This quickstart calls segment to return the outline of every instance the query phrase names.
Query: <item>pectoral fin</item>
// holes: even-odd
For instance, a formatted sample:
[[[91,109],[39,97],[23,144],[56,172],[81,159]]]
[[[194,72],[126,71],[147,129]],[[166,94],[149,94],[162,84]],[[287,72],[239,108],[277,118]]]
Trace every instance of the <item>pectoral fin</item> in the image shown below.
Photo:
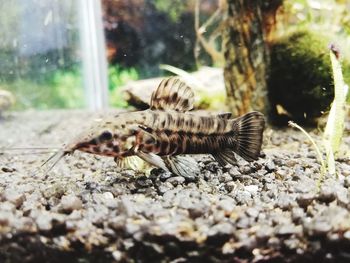
[[[165,163],[171,172],[177,175],[182,176],[186,178],[191,177],[200,173],[200,170],[197,162],[191,157],[187,156],[183,156],[177,155],[179,156],[171,156],[163,157]]]
[[[200,170],[197,162],[192,158],[188,156],[173,156],[161,157],[155,154],[151,153],[145,153],[140,151],[135,153],[140,158],[154,166],[161,168],[167,172],[171,172],[177,175],[182,176],[186,178],[192,177],[199,174]]]
[[[114,160],[119,168],[124,168],[122,169],[129,168],[133,170],[141,170],[144,168],[144,164],[143,160],[136,156],[128,156],[130,157],[120,158],[115,158]]]
[[[224,152],[212,153],[212,155],[217,162],[222,166],[226,166],[228,164],[235,165],[237,164],[237,160],[233,151],[222,151]]]
[[[161,168],[166,171],[170,171],[169,170],[163,159],[157,155],[153,153],[146,153],[139,151],[138,150],[135,154],[140,158],[154,166]]]

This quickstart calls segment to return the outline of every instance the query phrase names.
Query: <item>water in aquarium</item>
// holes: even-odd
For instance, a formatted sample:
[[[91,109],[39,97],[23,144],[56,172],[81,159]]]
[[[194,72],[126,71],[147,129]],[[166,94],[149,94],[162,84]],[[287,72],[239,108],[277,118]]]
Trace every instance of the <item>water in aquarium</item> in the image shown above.
[[[350,2],[346,0],[275,0],[268,1],[182,0],[0,0],[0,262],[304,262],[348,262],[350,242],[350,124],[349,120],[350,46]]]

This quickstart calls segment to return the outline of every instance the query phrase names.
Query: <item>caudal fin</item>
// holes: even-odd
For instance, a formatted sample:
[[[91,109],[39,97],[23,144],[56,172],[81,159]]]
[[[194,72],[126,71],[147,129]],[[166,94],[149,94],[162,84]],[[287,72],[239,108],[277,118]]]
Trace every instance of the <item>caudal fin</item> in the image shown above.
[[[265,121],[264,116],[262,113],[254,111],[246,114],[236,119],[235,120],[238,126],[238,136],[237,140],[238,146],[237,144],[235,152],[247,161],[257,160],[260,154],[263,137],[263,133],[265,125]]]

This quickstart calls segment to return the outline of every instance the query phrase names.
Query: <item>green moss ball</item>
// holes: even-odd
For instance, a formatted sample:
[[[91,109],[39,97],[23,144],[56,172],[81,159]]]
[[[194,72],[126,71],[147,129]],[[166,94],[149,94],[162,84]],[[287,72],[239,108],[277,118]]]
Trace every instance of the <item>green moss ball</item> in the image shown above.
[[[268,83],[269,91],[269,97],[274,110],[276,105],[282,106],[288,113],[292,119],[300,121],[311,120],[320,116],[329,109],[334,96],[334,91],[331,66],[328,47],[331,41],[325,37],[306,31],[296,32],[288,36],[273,43],[271,49],[271,70]]]

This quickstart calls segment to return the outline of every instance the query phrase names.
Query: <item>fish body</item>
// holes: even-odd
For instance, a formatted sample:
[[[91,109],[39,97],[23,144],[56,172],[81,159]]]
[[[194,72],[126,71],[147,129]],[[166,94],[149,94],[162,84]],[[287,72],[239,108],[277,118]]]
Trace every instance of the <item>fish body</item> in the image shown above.
[[[258,112],[251,112],[241,117],[232,119],[230,113],[214,115],[199,115],[188,112],[193,106],[194,93],[188,86],[177,78],[173,77],[163,80],[152,96],[150,109],[143,111],[119,113],[102,121],[80,136],[77,142],[67,145],[61,153],[61,157],[76,150],[101,155],[114,157],[119,166],[124,167],[124,162],[129,162],[130,158],[136,156],[153,165],[180,175],[196,172],[199,170],[197,164],[191,157],[182,155],[191,154],[211,154],[221,165],[236,164],[235,153],[239,155],[248,161],[256,160],[260,154],[264,124],[264,116]]]

